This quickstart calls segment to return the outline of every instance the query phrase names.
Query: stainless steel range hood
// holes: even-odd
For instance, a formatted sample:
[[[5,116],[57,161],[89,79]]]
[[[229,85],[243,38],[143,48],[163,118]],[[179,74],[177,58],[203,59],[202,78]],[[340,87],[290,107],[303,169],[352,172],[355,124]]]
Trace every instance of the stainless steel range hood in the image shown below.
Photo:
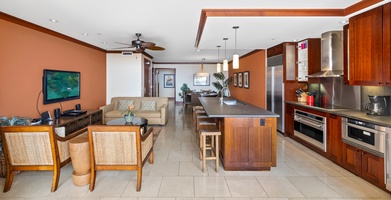
[[[313,74],[308,75],[309,78],[328,77],[338,77],[343,76],[343,31],[331,31],[322,34],[321,39],[321,71]]]

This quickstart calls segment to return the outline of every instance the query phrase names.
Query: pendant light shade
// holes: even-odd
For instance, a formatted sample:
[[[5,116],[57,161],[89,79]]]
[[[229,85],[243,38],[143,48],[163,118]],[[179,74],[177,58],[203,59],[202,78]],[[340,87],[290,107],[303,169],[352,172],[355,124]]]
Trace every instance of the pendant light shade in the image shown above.
[[[216,66],[216,70],[217,72],[221,72],[221,66],[219,58],[219,50],[221,46],[219,45],[217,46],[218,50],[218,57]]]
[[[228,61],[226,55],[226,43],[228,39],[229,38],[223,38],[223,39],[225,42],[225,57],[223,61],[223,71],[228,71]]]
[[[204,64],[205,58],[203,58],[203,61],[201,65],[201,71],[197,73],[196,72],[196,76],[197,78],[209,76],[209,73],[205,72],[204,71]]]
[[[237,33],[236,35],[237,29],[240,27],[238,26],[234,26],[233,28],[235,31],[235,54],[233,56],[233,69],[239,69],[239,56],[236,51],[237,43]]]

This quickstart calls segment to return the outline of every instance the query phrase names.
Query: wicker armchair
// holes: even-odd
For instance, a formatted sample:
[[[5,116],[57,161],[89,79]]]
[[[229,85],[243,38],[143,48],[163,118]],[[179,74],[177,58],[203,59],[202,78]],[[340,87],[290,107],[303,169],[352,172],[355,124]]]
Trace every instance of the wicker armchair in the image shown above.
[[[69,153],[67,153],[67,148],[63,148],[64,146],[63,142],[57,140],[58,137],[54,130],[53,126],[7,126],[1,128],[1,134],[6,162],[6,179],[3,192],[10,191],[15,173],[15,171],[48,170],[53,170],[53,178],[51,192],[53,192],[57,189],[60,176],[60,168],[70,162]],[[59,152],[59,149],[65,149],[65,152]]]
[[[94,190],[96,175],[96,170],[137,170],[137,182],[136,191],[140,191],[142,178],[142,168],[149,157],[149,163],[153,164],[153,145],[154,141],[153,134],[153,128],[149,128],[147,132],[143,133],[143,129],[138,126],[114,126],[92,125],[88,127],[88,134],[90,147],[91,165],[91,170],[90,191]]]

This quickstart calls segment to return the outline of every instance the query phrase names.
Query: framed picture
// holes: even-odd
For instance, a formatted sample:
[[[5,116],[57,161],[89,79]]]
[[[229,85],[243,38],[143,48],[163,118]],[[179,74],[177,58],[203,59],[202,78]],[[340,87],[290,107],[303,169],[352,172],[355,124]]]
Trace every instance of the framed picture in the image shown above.
[[[208,74],[194,74],[193,77],[193,85],[196,86],[209,86],[210,84],[210,75]]]
[[[164,74],[164,88],[174,88],[175,84],[175,75],[173,74]]]
[[[249,71],[245,71],[243,74],[243,84],[244,88],[247,88],[248,90],[249,86],[249,79],[250,81],[249,76],[250,75]]]
[[[244,73],[240,72],[238,74],[238,87],[243,87],[243,86],[242,82],[243,80],[242,76],[243,78],[243,74]]]
[[[237,79],[238,79],[237,75],[238,77],[237,73],[234,73],[233,79],[233,83],[234,87],[237,87],[238,82]]]

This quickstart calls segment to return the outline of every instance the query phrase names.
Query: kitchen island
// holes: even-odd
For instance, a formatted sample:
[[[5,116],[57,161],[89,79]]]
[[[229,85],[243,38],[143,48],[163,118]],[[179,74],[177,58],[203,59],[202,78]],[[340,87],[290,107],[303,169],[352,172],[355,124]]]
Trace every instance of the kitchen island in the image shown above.
[[[220,103],[219,98],[210,98],[199,97],[200,101],[208,116],[216,119],[217,125],[221,133],[221,142],[220,155],[225,170],[270,170],[270,168],[276,166],[276,146],[277,132],[276,119],[279,115],[244,102],[238,101],[236,99],[228,98],[223,99],[229,104]]]

